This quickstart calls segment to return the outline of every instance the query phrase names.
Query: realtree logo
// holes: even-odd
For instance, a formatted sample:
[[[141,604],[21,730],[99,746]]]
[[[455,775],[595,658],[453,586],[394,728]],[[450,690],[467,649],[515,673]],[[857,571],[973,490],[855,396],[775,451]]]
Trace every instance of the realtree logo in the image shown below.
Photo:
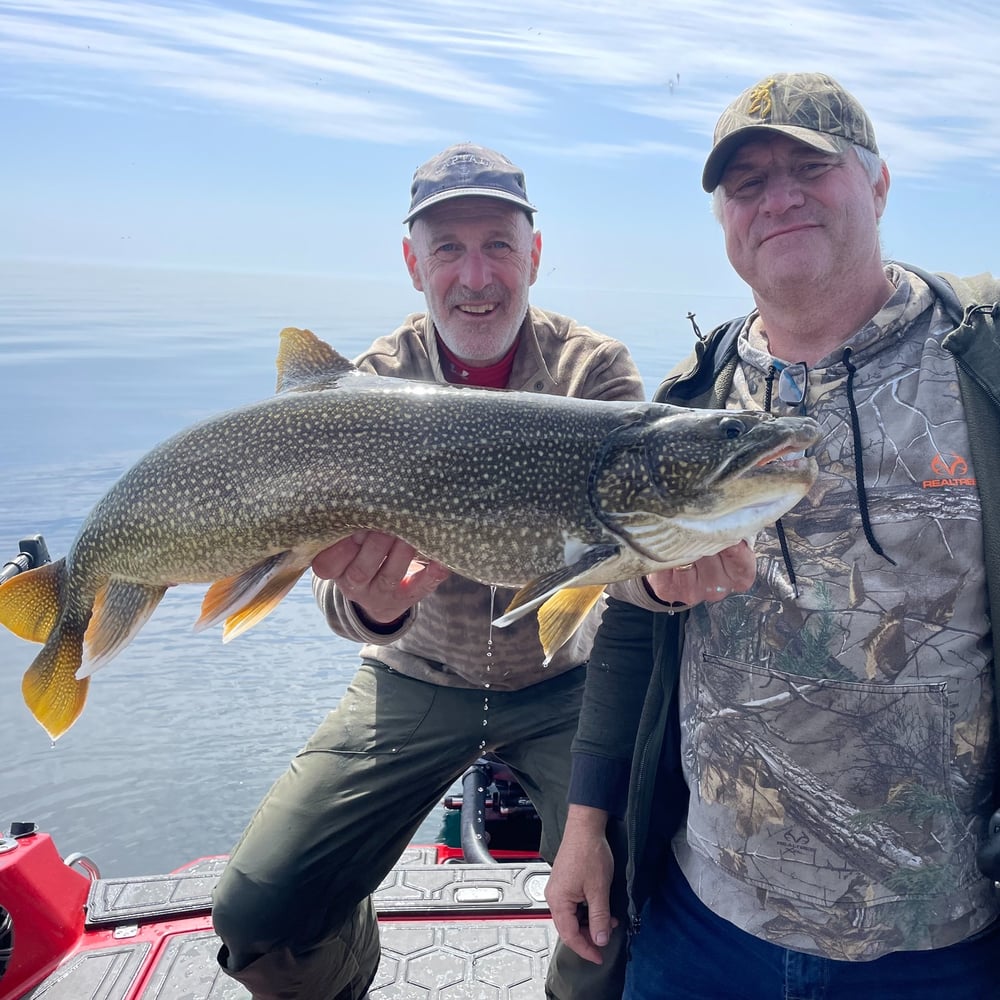
[[[968,476],[968,462],[964,457],[953,454],[944,454],[938,453],[931,462],[931,469],[937,478],[923,480],[923,488],[936,488],[954,486],[976,486],[976,478]]]

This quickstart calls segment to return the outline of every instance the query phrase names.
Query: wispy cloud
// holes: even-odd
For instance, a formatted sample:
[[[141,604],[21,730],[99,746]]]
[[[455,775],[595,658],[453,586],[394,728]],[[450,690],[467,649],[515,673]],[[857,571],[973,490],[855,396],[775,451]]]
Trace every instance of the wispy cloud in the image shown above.
[[[922,1],[878,6],[835,0],[805,10],[801,1],[779,0],[763,7],[727,0],[681,3],[668,0],[633,0],[614,9],[585,0],[507,1],[502,10],[470,7],[464,0],[424,0],[419,7],[394,0],[320,2],[135,2],[119,0],[0,0],[0,55],[6,70],[0,89],[10,97],[113,107],[128,101],[177,102],[212,113],[234,113],[287,130],[402,144],[455,134],[453,125],[487,115],[529,143],[549,133],[553,150],[579,156],[700,154],[720,109],[739,89],[773,69],[823,69],[842,79],[869,107],[893,171],[932,175],[964,162],[995,171],[1000,160],[1000,65],[1000,26],[984,3]]]

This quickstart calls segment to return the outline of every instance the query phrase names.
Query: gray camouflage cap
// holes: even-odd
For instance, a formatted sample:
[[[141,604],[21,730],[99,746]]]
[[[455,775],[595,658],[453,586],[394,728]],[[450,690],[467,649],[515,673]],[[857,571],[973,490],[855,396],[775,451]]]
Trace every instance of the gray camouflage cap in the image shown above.
[[[524,173],[507,158],[498,152],[478,145],[464,143],[451,146],[429,160],[415,171],[412,182],[410,210],[402,223],[408,224],[419,214],[431,206],[456,197],[475,196],[495,198],[514,204],[530,214],[538,210],[527,200]]]
[[[872,122],[858,100],[828,75],[816,73],[778,73],[770,76],[744,91],[722,114],[715,128],[713,146],[705,165],[702,180],[703,188],[710,193],[717,187],[730,157],[741,143],[760,131],[779,132],[819,150],[830,152],[845,152],[852,143],[879,154]]]

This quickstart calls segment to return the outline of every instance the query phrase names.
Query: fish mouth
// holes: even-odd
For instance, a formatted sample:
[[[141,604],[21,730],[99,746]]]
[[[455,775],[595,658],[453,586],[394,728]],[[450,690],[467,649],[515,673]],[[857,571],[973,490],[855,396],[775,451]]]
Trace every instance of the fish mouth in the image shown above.
[[[735,453],[721,463],[714,473],[706,482],[710,486],[724,479],[746,478],[767,475],[803,474],[815,468],[815,460],[804,455],[805,450],[819,440],[820,431],[813,421],[787,431],[776,441],[752,441],[752,430],[744,449]],[[768,427],[764,424],[757,426]]]

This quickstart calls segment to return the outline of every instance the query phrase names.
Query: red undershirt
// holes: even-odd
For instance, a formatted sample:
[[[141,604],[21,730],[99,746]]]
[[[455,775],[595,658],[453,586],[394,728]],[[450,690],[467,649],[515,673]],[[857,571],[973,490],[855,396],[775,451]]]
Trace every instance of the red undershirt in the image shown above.
[[[443,373],[449,383],[487,388],[506,389],[512,369],[518,341],[516,340],[505,356],[499,361],[486,367],[474,367],[467,365],[445,346],[440,336],[436,334],[438,350],[441,356]]]

